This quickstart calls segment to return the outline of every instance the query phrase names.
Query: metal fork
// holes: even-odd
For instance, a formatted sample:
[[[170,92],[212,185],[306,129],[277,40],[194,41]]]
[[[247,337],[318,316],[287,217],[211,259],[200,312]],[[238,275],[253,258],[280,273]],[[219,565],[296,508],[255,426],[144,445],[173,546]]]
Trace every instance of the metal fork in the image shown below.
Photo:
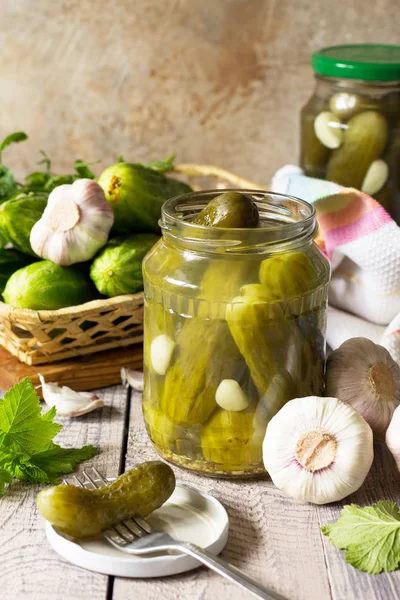
[[[116,548],[130,554],[137,555],[143,555],[158,552],[178,551],[191,556],[198,560],[208,567],[244,589],[257,598],[268,600],[287,600],[278,593],[269,591],[257,584],[244,573],[234,566],[221,558],[191,543],[176,540],[169,534],[161,531],[157,531],[144,519],[135,517],[125,520],[111,528],[105,529],[102,533],[105,539]],[[111,483],[92,466],[92,470],[97,479],[93,479],[84,469],[83,474],[86,480],[84,483],[75,476],[73,478],[76,484],[82,487],[88,487],[95,489]]]

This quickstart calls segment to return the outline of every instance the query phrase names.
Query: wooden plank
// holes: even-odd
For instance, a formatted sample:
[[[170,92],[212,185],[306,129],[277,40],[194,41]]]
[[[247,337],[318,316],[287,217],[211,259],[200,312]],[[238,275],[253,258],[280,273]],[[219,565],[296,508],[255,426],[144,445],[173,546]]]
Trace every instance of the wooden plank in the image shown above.
[[[228,544],[223,554],[226,559],[243,569],[261,583],[285,595],[289,600],[327,600],[331,598],[318,520],[318,508],[298,503],[284,497],[268,480],[246,481],[225,481],[197,476],[176,467],[175,472],[178,479],[188,482],[200,489],[211,493],[225,505],[230,517],[230,534]],[[228,598],[232,600],[242,600],[246,597],[242,590],[206,569],[202,568],[186,574],[162,579],[132,581],[127,579],[116,579],[114,585],[113,600],[130,600],[135,597],[151,600],[201,599]],[[144,427],[140,403],[140,394],[132,394],[130,426],[126,463],[128,468],[139,462],[156,458],[156,454],[150,446]]]
[[[345,562],[344,553],[338,550],[327,540],[324,536],[323,540],[333,600],[398,600],[400,596],[400,570],[389,574],[385,573],[373,576],[356,570]],[[354,503],[361,505],[370,505],[380,500],[389,500],[400,503],[400,476],[393,459],[384,444],[376,444],[375,449],[375,460],[366,481],[360,490],[340,503],[331,504],[318,509],[320,525],[336,521],[344,504]]]
[[[58,382],[70,387],[77,391],[84,390],[91,390],[121,383],[120,372],[122,367],[128,367],[134,369],[142,369],[143,349],[142,343],[132,346],[88,355],[49,364],[29,366],[21,362],[4,348],[0,348],[0,389],[8,389],[25,377],[29,377],[34,385],[39,385],[38,372],[42,374],[48,382]]]
[[[0,525],[1,585],[0,597],[9,600],[48,600],[106,600],[109,586],[109,577],[78,568],[61,559],[50,547],[45,536],[44,522],[37,512],[34,502],[40,487],[18,483],[12,485],[1,500]],[[98,391],[105,401],[103,409],[75,419],[56,419],[65,426],[57,440],[63,445],[75,447],[86,444],[96,445],[101,453],[90,461],[109,477],[118,475],[120,468],[123,443],[127,392],[123,386],[118,387]]]

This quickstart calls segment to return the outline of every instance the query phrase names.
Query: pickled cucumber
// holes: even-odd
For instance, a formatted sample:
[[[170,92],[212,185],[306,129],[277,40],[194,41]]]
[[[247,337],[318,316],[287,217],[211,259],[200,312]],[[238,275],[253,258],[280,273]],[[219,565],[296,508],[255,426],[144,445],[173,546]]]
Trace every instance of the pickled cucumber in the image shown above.
[[[257,227],[259,223],[259,213],[256,205],[250,197],[244,194],[233,191],[229,191],[221,194],[212,199],[194,219],[193,223],[198,225],[222,228],[250,228]]]
[[[276,373],[273,377],[270,384],[261,399],[261,403],[264,405],[268,419],[269,420],[290,400],[297,396],[297,389],[294,381],[290,373],[284,369]]]
[[[355,116],[349,120],[341,147],[333,151],[327,166],[326,179],[347,187],[360,189],[368,169],[373,161],[380,158],[388,139],[388,127],[386,119],[379,113],[375,111],[366,111]]]
[[[259,394],[263,396],[267,390],[276,372],[276,362],[273,355],[273,348],[277,346],[284,346],[287,330],[281,304],[276,302],[276,298],[273,291],[258,284],[248,284],[241,289],[241,296],[234,299],[227,309],[226,316],[230,331],[249,369],[251,376]]]
[[[42,516],[63,533],[76,538],[90,537],[100,533],[104,529],[130,517],[145,517],[158,508],[169,498],[175,488],[175,477],[171,467],[160,461],[150,461],[137,466],[119,477],[116,481],[101,488],[92,490],[71,485],[63,485],[49,488],[40,492],[37,498],[37,506]]]
[[[201,433],[201,446],[204,458],[208,462],[214,464],[218,470],[242,470],[244,466],[261,463],[262,458],[262,432],[254,425],[254,410],[250,409],[239,412],[235,412],[219,409],[211,417],[204,426]]]
[[[259,275],[260,282],[274,294],[278,298],[293,298],[307,293],[315,289],[315,281],[317,274],[315,267],[308,256],[303,252],[289,252],[285,254],[274,255],[261,262]]]
[[[176,441],[180,435],[182,438],[184,434],[184,430],[168,419],[168,417],[161,412],[158,407],[147,402],[143,404],[143,412],[145,421],[149,436],[153,443],[162,450],[166,451],[170,451],[174,450]]]
[[[240,354],[233,340],[225,321],[208,321],[197,318],[192,318],[185,324],[177,338],[176,359],[166,374],[163,395],[159,406],[166,416],[175,423],[185,426],[200,424],[207,420],[216,407],[215,393],[219,384],[223,379],[232,378],[240,366],[241,360]]]
[[[302,120],[301,147],[300,151],[301,155],[300,161],[306,175],[317,178],[324,178],[326,165],[327,162],[331,153],[331,150],[320,142],[315,133],[314,126],[314,115],[303,115]]]

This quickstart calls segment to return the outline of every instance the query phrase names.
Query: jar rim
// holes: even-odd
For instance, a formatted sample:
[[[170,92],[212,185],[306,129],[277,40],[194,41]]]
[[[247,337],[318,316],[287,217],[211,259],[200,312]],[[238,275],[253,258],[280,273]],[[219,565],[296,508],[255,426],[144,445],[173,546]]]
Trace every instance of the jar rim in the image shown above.
[[[164,236],[176,243],[188,247],[195,247],[210,252],[265,252],[266,248],[275,251],[283,251],[285,246],[291,249],[305,244],[313,240],[318,230],[315,207],[303,199],[288,195],[262,190],[230,188],[226,189],[215,189],[193,192],[177,196],[166,201],[163,206],[161,219],[159,223]],[[190,221],[210,200],[224,192],[234,191],[251,196],[256,204],[264,224],[255,228],[217,228],[196,224]]]

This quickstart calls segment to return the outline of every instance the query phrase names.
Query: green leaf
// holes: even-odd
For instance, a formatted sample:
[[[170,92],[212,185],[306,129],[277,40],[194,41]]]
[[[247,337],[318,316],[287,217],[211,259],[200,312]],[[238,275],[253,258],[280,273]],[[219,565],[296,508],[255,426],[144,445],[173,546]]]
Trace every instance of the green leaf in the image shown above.
[[[23,132],[16,132],[12,134],[11,134],[5,138],[4,139],[1,143],[0,146],[0,164],[1,162],[1,155],[4,149],[13,143],[17,143],[25,140],[28,139],[28,135]]]
[[[6,483],[8,484],[12,482],[12,476],[6,471],[2,469],[0,469],[0,495],[4,495],[4,487]]]
[[[53,442],[53,437],[62,429],[61,425],[53,422],[56,412],[55,406],[42,415],[37,394],[30,380],[26,378],[6,393],[3,400],[0,400],[0,496],[4,491],[4,484],[10,482],[14,478],[34,483],[58,483],[60,475],[70,473],[74,470],[79,463],[92,457],[98,452],[94,446],[86,446],[82,448],[63,448]]]
[[[91,171],[92,170],[88,167],[94,164],[97,164],[101,161],[97,161],[90,163],[83,162],[83,161],[78,159],[74,163],[74,169],[80,178],[96,179],[95,178],[95,174]]]
[[[125,162],[125,161],[122,155],[120,155],[117,162],[123,162],[121,163]]]
[[[35,171],[25,177],[25,183],[23,187],[23,191],[27,193],[31,191],[40,191],[44,190],[46,184],[50,178],[49,173],[44,173],[39,171]]]
[[[152,169],[161,173],[164,173],[169,172],[174,170],[174,165],[173,163],[176,155],[172,155],[163,161],[155,161],[151,162],[146,165],[147,167]]]
[[[17,185],[13,174],[10,169],[5,166],[0,164],[0,203],[12,197],[17,191]]]
[[[5,394],[4,399],[0,401],[0,441],[3,445],[23,454],[32,455],[45,449],[56,434],[61,430],[62,426],[42,418],[38,396],[29,379],[25,378],[23,381],[17,384]]]
[[[45,165],[45,168],[48,174],[50,175],[51,165],[51,161],[47,154],[44,150],[40,150],[40,154],[42,155],[42,159],[36,164],[41,164]]]
[[[346,550],[345,559],[354,567],[371,574],[376,574],[384,571],[388,572],[396,570],[400,565],[400,512],[395,502],[381,501],[369,507],[363,507],[353,504],[344,507],[337,522],[331,525],[323,526],[321,530],[337,548]]]
[[[48,476],[53,478],[65,474],[73,472],[78,464],[91,458],[97,454],[97,449],[93,446],[89,445],[78,449],[72,448],[63,448],[56,444],[52,443],[49,448],[31,457],[30,461],[31,465],[38,467],[45,472]]]
[[[2,447],[0,450],[0,468],[7,472],[10,477],[33,483],[57,483],[58,480],[56,476],[51,477],[43,470],[38,466],[31,463],[29,456],[15,452],[11,449]]]
[[[74,179],[74,175],[54,175],[50,177],[49,178],[44,185],[43,189],[47,192],[50,192],[57,187],[61,185],[73,183]]]

